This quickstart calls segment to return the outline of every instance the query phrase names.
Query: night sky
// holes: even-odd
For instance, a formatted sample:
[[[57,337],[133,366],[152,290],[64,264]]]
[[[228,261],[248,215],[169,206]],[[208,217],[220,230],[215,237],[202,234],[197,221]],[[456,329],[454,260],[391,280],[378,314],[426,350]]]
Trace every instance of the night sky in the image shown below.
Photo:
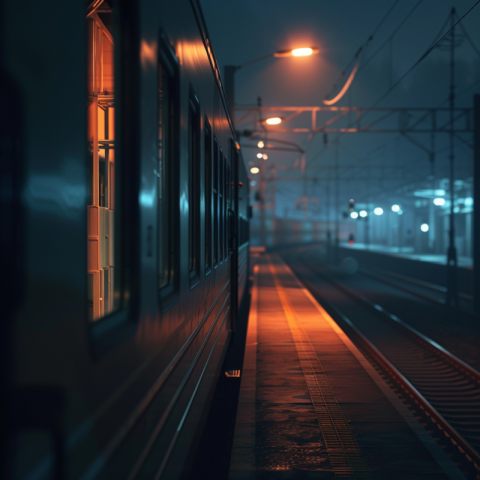
[[[269,59],[238,71],[236,75],[236,105],[254,105],[260,95],[265,106],[318,106],[340,79],[341,73],[351,62],[358,50],[375,31],[363,55],[363,62],[350,90],[337,105],[370,107],[419,59],[437,37],[448,30],[450,23],[442,29],[453,5],[459,18],[475,4],[477,0],[400,0],[375,33],[377,27],[396,1],[392,0],[345,0],[335,1],[313,0],[237,1],[201,0],[218,62],[223,70],[224,65],[238,65],[272,52],[302,46],[318,46],[321,52],[313,57]],[[432,182],[427,154],[399,134],[363,134],[343,134],[339,137],[340,198],[355,196],[358,202],[386,202],[398,195],[397,188],[411,185],[410,194]],[[436,47],[433,52],[400,83],[378,106],[393,107],[448,107],[450,50]],[[455,51],[457,106],[471,107],[473,93],[480,93],[480,4],[462,22],[477,50],[473,48],[465,36]],[[318,182],[309,182],[309,195],[322,198],[335,156],[337,134],[328,134],[326,147],[322,134],[308,140],[306,134],[273,134],[269,137],[293,141],[306,148],[310,176],[318,177]],[[283,216],[286,208],[291,216],[303,215],[293,210],[293,203],[301,194],[300,182],[277,183],[277,216]],[[438,185],[447,175],[448,161],[448,135],[442,133],[435,136],[435,181]],[[456,179],[467,180],[472,176],[472,149],[457,138],[456,143]],[[271,152],[268,162],[277,165],[292,165],[297,155]],[[244,161],[251,166],[258,164],[254,150],[243,149]],[[429,134],[415,134],[415,139],[429,148],[432,141]],[[408,20],[374,57],[370,58],[390,37],[409,14]],[[471,134],[464,134],[463,138],[471,144]],[[458,25],[455,33],[464,35]]]

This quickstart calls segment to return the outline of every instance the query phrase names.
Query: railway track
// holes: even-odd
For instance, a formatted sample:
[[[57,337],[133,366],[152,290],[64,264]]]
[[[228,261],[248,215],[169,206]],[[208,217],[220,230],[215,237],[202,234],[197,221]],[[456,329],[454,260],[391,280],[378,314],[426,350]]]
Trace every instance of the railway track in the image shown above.
[[[447,438],[452,449],[460,453],[461,463],[466,469],[469,478],[480,478],[480,373],[436,343],[375,303],[331,278],[322,269],[315,267],[301,255],[300,259],[302,266],[314,275],[313,281],[306,279],[304,275],[299,274],[306,285],[335,317],[345,324],[371,358],[380,366],[382,370],[414,400],[424,417],[440,432]],[[314,278],[319,277],[334,286],[340,294],[336,293],[334,302],[325,299]],[[352,304],[352,298],[357,304],[348,316],[337,305]],[[361,316],[364,320],[358,321]]]
[[[445,287],[427,282],[422,281],[406,276],[389,272],[385,272],[380,269],[375,269],[373,271],[362,268],[359,269],[359,273],[366,276],[399,289],[416,296],[440,305],[445,305],[445,301],[441,296],[445,295],[447,290]],[[459,291],[459,300],[464,303],[464,306],[471,306],[473,300],[472,296]],[[478,318],[478,315],[466,309],[460,309],[461,313]],[[419,291],[415,288],[419,287],[424,290],[432,292],[433,296]],[[403,282],[403,285],[398,283],[398,281]]]

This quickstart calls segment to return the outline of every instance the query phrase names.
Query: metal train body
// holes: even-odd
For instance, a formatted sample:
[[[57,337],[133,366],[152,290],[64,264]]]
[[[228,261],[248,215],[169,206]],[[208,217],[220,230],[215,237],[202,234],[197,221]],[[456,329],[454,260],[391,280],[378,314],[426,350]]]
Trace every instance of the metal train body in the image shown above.
[[[2,467],[5,478],[132,479],[180,478],[185,475],[235,324],[239,305],[246,300],[248,257],[248,180],[226,108],[219,73],[198,0],[81,1],[23,2],[1,1],[1,72],[2,232],[0,249],[4,276],[9,276],[4,292],[4,316],[1,327],[2,421]]]

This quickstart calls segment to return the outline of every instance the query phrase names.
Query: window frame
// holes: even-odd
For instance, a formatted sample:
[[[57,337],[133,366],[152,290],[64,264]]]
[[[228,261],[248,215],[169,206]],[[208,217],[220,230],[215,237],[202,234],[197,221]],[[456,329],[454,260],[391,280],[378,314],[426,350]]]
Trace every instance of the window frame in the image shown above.
[[[199,283],[200,273],[200,255],[201,233],[200,211],[201,191],[201,113],[199,100],[192,86],[190,86],[188,105],[188,213],[189,276],[191,289]]]
[[[212,213],[213,205],[213,162],[214,158],[213,145],[213,139],[212,130],[208,119],[205,115],[204,124],[204,165],[205,171],[204,175],[205,179],[204,184],[205,228],[205,241],[204,252],[205,256],[204,260],[205,276],[206,276],[212,271],[213,259],[213,254],[212,243],[213,239],[212,224],[213,217]]]
[[[169,244],[170,267],[173,278],[167,285],[158,287],[161,310],[165,311],[178,301],[180,281],[180,253],[179,249],[180,231],[179,184],[179,161],[180,109],[180,83],[179,62],[171,45],[164,33],[160,31],[157,64],[157,88],[161,66],[169,76],[169,92],[171,99],[171,111],[169,117],[171,121],[170,130],[170,150],[168,154],[169,166],[166,183],[170,186],[168,193],[170,233]],[[159,279],[159,258],[162,246],[160,240],[160,214],[157,203],[157,279]],[[158,122],[159,105],[157,105],[156,117]]]

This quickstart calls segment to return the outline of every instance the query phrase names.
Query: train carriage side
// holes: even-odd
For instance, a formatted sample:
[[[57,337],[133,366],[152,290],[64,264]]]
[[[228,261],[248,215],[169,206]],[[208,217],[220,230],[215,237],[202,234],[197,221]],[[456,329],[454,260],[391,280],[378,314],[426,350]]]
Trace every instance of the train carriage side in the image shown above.
[[[68,2],[53,0],[46,6],[40,2],[2,0],[0,69],[19,96],[13,105],[1,91],[1,103],[11,109],[17,127],[3,130],[2,137],[16,146],[21,136],[23,147],[13,154],[22,169],[1,170],[12,177],[12,198],[22,199],[12,229],[22,224],[22,241],[11,252],[22,266],[10,273],[21,294],[12,295],[8,317],[2,325],[3,342],[14,347],[2,367],[2,381],[9,393],[2,419],[13,455],[2,455],[3,478],[46,478],[96,479],[177,478],[184,475],[188,457],[202,424],[229,342],[235,312],[244,295],[248,246],[241,232],[248,217],[248,183],[242,161],[235,160],[233,131],[227,112],[216,63],[197,0],[171,2],[106,0]],[[3,195],[1,207],[13,207]],[[12,246],[3,235],[1,247]],[[245,186],[236,189],[235,177]],[[231,293],[236,282],[240,292]]]

